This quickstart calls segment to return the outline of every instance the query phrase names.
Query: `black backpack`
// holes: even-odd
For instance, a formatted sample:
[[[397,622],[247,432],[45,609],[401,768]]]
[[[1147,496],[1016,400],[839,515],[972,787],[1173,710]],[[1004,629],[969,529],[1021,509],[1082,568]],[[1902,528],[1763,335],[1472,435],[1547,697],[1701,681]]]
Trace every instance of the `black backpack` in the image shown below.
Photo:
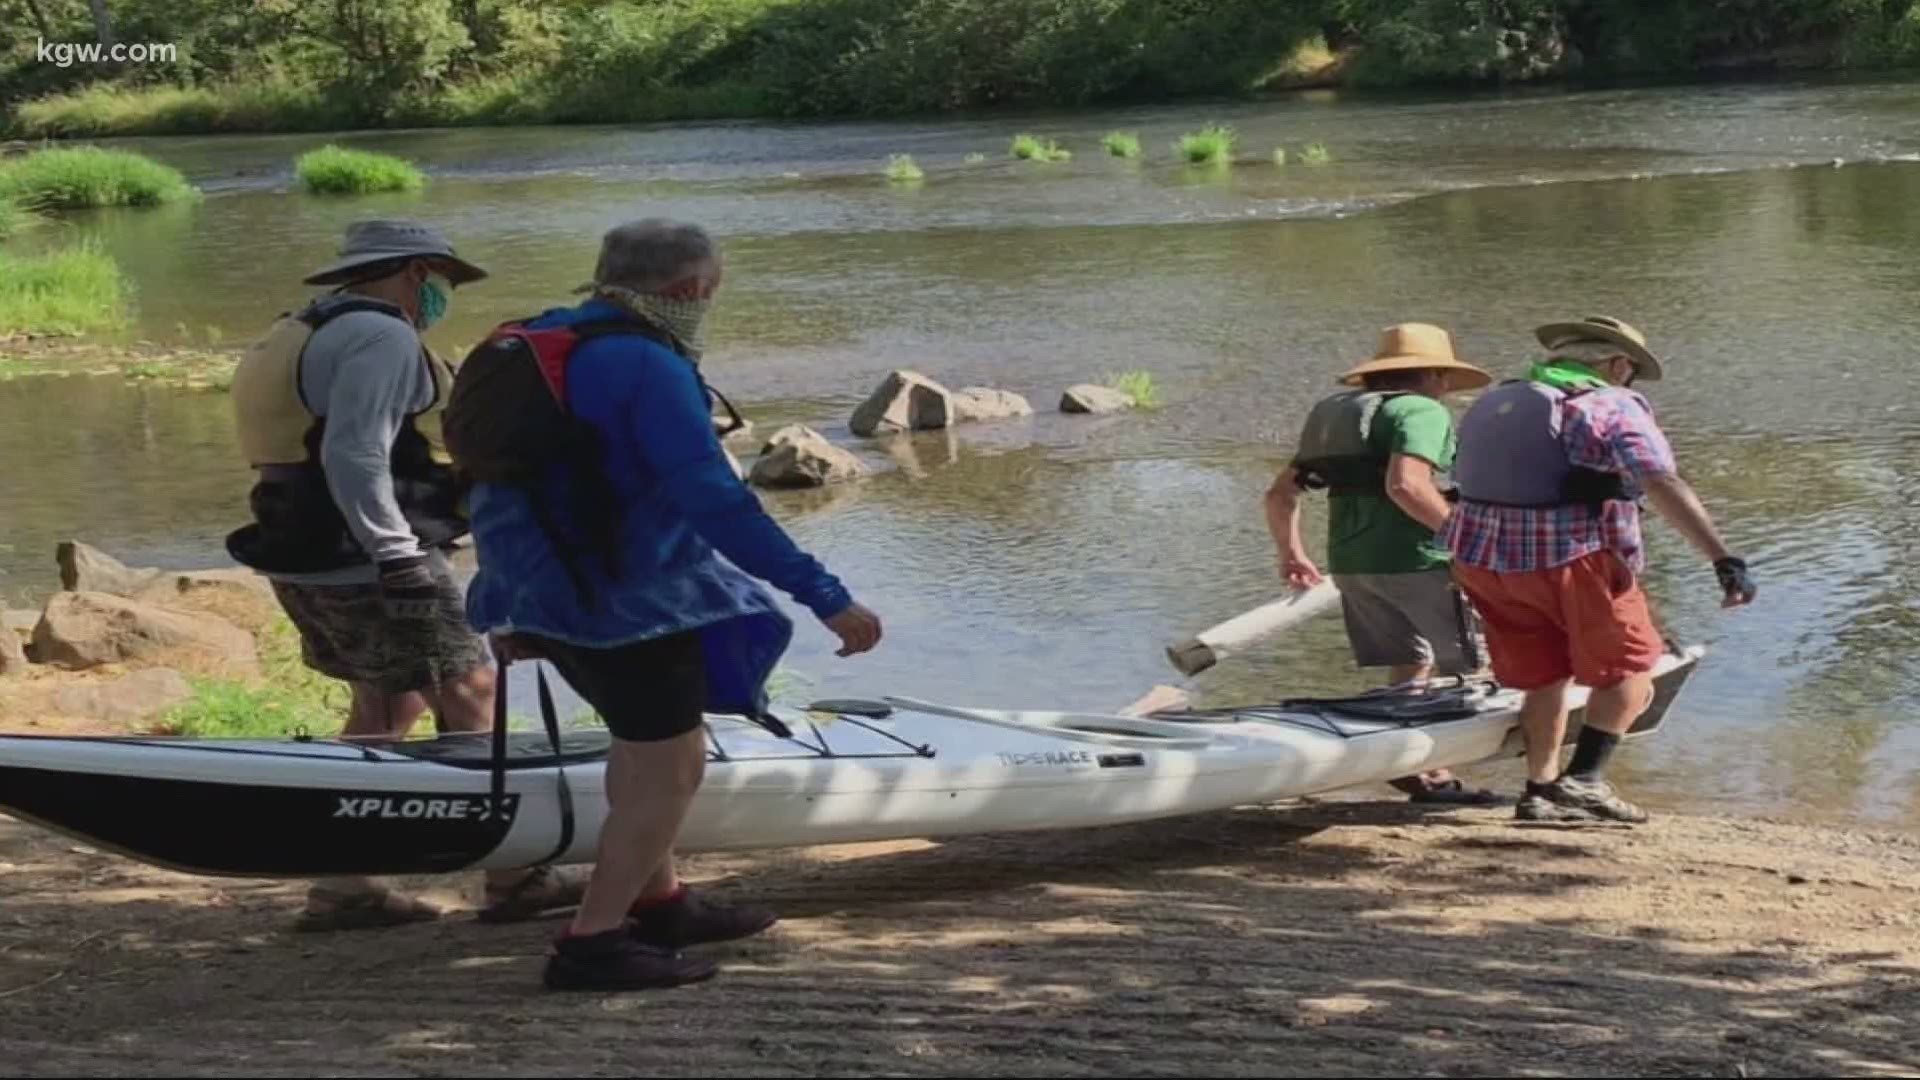
[[[584,554],[597,558],[610,578],[619,576],[619,506],[605,466],[605,448],[599,432],[566,408],[566,370],[574,350],[584,341],[613,334],[639,334],[673,349],[671,337],[647,322],[614,320],[530,330],[521,321],[502,324],[471,350],[458,368],[442,422],[446,444],[463,487],[483,483],[519,489],[527,494],[538,523],[551,541],[583,602],[591,607],[597,602],[579,558]],[[571,517],[584,535],[564,536],[553,513],[550,488],[557,467],[564,467],[571,486]]]

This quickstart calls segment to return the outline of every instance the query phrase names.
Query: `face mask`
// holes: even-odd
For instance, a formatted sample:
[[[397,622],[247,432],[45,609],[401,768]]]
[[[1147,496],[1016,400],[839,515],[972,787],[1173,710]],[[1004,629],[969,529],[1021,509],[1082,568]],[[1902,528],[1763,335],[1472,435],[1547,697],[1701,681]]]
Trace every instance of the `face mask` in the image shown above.
[[[624,306],[668,331],[680,344],[690,359],[698,360],[704,353],[703,325],[712,304],[711,299],[676,299],[657,294],[641,293],[619,286],[588,285],[584,288]]]
[[[430,277],[421,283],[418,294],[418,313],[416,317],[417,324],[422,331],[431,327],[443,318],[449,305],[449,291],[437,277]]]

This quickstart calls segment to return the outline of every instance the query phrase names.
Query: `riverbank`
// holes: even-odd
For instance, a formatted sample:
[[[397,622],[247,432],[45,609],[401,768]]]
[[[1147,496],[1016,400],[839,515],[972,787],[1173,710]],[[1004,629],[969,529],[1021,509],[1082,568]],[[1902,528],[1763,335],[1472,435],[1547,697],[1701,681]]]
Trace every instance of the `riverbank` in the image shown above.
[[[1496,810],[1424,814],[1387,800],[1256,809],[1101,831],[825,848],[689,860],[688,876],[716,892],[770,901],[784,918],[765,938],[713,950],[723,969],[714,982],[665,994],[550,996],[538,988],[542,950],[560,922],[490,928],[472,920],[472,879],[419,881],[461,909],[438,925],[321,938],[289,932],[302,895],[299,884],[181,877],[95,852],[0,818],[0,1054],[23,1073],[150,1075],[265,1070],[274,1075],[1014,1075],[1161,1075],[1219,1069],[1226,1075],[1911,1075],[1920,1071],[1920,935],[1915,935],[1920,846],[1914,839],[1753,821],[1666,817],[1641,830],[1520,828]]]
[[[1628,78],[1701,78],[1735,72],[1861,72],[1909,69],[1920,60],[1920,8],[1835,0],[1714,0],[1651,15],[1626,0],[1537,0],[1499,5],[1369,0],[1302,0],[1284,5],[1236,0],[1168,4],[1137,0],[699,0],[668,5],[616,2],[563,10],[510,3],[420,6],[388,12],[322,8],[234,26],[212,5],[194,1],[148,11],[149,0],[127,0],[116,13],[124,41],[137,29],[165,35],[186,57],[101,75],[98,67],[0,59],[0,99],[17,101],[6,126],[18,138],[759,118],[833,118],[928,115],[970,110],[1155,103],[1244,96],[1305,87],[1459,87]],[[41,25],[43,39],[89,42],[102,31],[74,8],[64,26]]]
[[[0,381],[34,377],[116,376],[130,381],[183,389],[223,393],[230,388],[233,368],[239,357],[239,349],[207,348],[184,345],[171,346],[149,341],[110,342],[79,335],[0,335]]]

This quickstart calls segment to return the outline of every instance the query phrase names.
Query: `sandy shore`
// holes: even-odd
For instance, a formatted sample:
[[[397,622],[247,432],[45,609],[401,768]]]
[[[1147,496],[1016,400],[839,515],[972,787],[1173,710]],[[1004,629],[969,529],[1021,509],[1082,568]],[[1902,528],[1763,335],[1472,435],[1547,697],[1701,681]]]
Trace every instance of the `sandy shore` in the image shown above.
[[[559,923],[484,927],[465,909],[432,926],[316,937],[291,932],[298,885],[181,877],[89,851],[70,841],[0,818],[0,1073],[353,1075],[400,1074],[1016,1075],[1219,1074],[1228,1075],[1920,1075],[1920,840],[1759,822],[1670,817],[1638,830],[1520,826],[1498,810],[1422,813],[1399,802],[1337,801],[1075,833],[846,847],[694,860],[689,874],[719,893],[771,900],[785,921],[763,939],[718,949],[721,977],[696,988],[621,996],[552,996],[538,987],[542,950]],[[450,902],[470,906],[469,879],[426,882]]]

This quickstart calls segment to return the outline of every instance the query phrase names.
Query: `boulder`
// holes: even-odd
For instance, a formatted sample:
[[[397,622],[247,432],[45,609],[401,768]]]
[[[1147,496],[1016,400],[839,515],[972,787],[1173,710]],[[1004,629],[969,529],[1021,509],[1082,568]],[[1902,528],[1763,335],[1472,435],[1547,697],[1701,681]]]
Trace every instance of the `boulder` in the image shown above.
[[[916,371],[896,370],[888,375],[870,397],[855,410],[849,426],[854,435],[869,437],[890,432],[939,429],[948,426],[953,420],[952,394],[944,387]]]
[[[258,671],[254,636],[225,620],[208,615],[172,611],[147,602],[95,592],[61,592],[50,599],[32,638],[35,661],[77,671],[107,663],[130,663],[185,656],[194,658],[198,666],[244,673]]]
[[[194,691],[180,672],[167,668],[153,668],[133,672],[114,679],[77,683],[59,687],[52,696],[53,710],[63,715],[96,719],[132,727],[194,697]]]
[[[1003,420],[1032,415],[1034,410],[1028,401],[1021,395],[1007,391],[984,387],[968,387],[953,393],[952,398],[955,422],[975,422]]]
[[[159,580],[164,571],[154,568],[132,568],[93,546],[77,541],[64,541],[57,546],[56,555],[63,589],[72,592],[95,592],[127,597],[135,596]]]
[[[24,671],[30,665],[21,637],[11,629],[0,628],[0,676],[16,675]]]
[[[1094,414],[1116,412],[1135,407],[1136,402],[1130,395],[1116,389],[1090,384],[1081,384],[1069,388],[1064,393],[1059,406],[1062,413]]]
[[[768,488],[794,488],[817,487],[866,476],[869,470],[859,458],[842,447],[835,446],[817,432],[802,425],[790,425],[770,438],[766,448],[751,470],[750,481],[757,486]]]

